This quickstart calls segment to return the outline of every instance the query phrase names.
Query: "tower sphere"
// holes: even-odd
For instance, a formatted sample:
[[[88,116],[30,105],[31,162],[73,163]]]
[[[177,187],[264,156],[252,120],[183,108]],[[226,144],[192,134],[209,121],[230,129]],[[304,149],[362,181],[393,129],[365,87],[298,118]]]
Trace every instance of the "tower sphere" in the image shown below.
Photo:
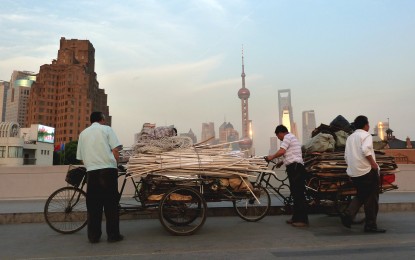
[[[248,137],[246,138],[245,138],[239,142],[239,146],[242,150],[246,150],[251,148],[252,144],[252,140]]]
[[[238,97],[241,99],[248,99],[250,96],[250,91],[246,88],[241,88],[238,92]]]

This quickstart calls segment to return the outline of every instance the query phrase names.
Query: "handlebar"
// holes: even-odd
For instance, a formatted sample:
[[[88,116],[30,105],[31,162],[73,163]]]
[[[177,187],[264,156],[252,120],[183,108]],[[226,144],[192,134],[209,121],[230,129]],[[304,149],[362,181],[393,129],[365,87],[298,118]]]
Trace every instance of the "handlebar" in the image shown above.
[[[124,165],[119,164],[117,167],[118,170],[122,172],[126,172],[126,167],[125,169]]]
[[[268,160],[268,158],[269,157],[265,156],[263,158],[269,165],[269,163],[273,163],[274,165],[278,164],[272,160]]]
[[[129,173],[128,175],[127,170],[124,165],[119,164],[117,167],[118,171],[118,177],[122,176],[126,175],[124,176],[129,176]]]

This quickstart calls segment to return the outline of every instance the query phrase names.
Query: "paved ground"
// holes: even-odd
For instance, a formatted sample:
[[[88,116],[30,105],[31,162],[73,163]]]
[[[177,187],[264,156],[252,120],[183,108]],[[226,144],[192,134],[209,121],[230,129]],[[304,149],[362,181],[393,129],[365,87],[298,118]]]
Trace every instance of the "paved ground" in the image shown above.
[[[259,222],[253,223],[246,222],[237,217],[212,217],[207,219],[205,224],[199,232],[192,236],[181,237],[173,236],[166,232],[157,219],[126,220],[121,222],[121,231],[125,236],[125,240],[118,243],[107,243],[104,236],[99,244],[88,244],[86,236],[86,228],[72,235],[65,235],[56,233],[43,223],[1,225],[0,259],[145,259],[325,259],[413,259],[415,252],[415,211],[380,213],[378,219],[379,226],[387,229],[387,234],[371,234],[363,233],[361,225],[353,226],[351,230],[342,227],[338,218],[319,214],[310,216],[311,227],[307,228],[294,228],[284,223],[288,216],[268,216]]]

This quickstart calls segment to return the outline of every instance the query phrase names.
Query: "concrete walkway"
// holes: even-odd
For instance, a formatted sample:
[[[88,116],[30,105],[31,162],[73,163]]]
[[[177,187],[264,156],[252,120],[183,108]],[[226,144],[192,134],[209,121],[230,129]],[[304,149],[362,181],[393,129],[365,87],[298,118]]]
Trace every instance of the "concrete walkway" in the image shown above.
[[[239,260],[250,259],[286,259],[329,260],[336,259],[340,260],[395,259],[414,259],[415,255],[415,211],[409,212],[390,212],[378,214],[378,226],[387,229],[386,234],[372,234],[363,232],[363,225],[355,225],[350,229],[343,228],[338,217],[332,217],[322,214],[315,214],[310,216],[310,228],[295,228],[284,223],[288,216],[268,216],[258,222],[247,222],[237,217],[223,217],[207,218],[205,225],[195,234],[191,236],[172,236],[163,228],[158,220],[154,219],[128,220],[121,221],[120,228],[125,240],[118,243],[110,243],[106,242],[105,225],[103,225],[103,233],[100,244],[88,244],[86,227],[75,234],[66,235],[57,233],[43,223],[1,225],[1,234],[3,238],[0,244],[0,259],[170,259],[174,260],[199,259],[211,260],[216,259],[235,259]]]

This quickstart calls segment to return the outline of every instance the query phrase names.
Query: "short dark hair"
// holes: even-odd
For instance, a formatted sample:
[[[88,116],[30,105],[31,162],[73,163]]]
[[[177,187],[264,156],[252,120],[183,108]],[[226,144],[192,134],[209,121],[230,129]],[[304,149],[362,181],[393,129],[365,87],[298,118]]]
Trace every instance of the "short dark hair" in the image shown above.
[[[275,134],[282,133],[287,133],[289,132],[287,128],[288,127],[286,127],[283,125],[278,125],[275,130]]]
[[[98,111],[94,111],[96,112],[92,112],[90,116],[90,120],[91,124],[95,122],[100,122],[100,121],[105,119],[105,115],[102,112]]]
[[[353,125],[354,125],[356,129],[363,129],[365,125],[369,124],[368,118],[366,116],[360,115],[357,117],[356,117],[353,123]]]

